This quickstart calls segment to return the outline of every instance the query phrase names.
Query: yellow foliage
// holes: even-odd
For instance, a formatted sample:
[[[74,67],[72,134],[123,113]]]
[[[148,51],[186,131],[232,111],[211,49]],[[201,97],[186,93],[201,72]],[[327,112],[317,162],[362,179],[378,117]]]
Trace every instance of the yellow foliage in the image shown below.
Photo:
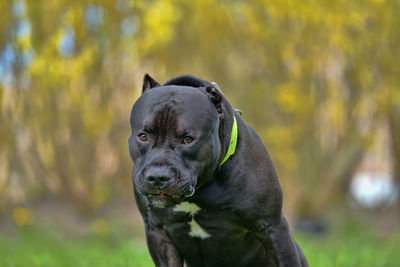
[[[331,123],[335,125],[340,129],[343,124],[345,119],[344,114],[345,109],[345,105],[343,101],[340,97],[336,97],[329,101],[325,104],[325,111],[328,115],[328,118]]]
[[[148,4],[147,10],[144,17],[143,22],[145,30],[145,36],[142,45],[143,50],[148,50],[156,46],[161,46],[165,44],[173,38],[174,32],[173,25],[179,20],[180,16],[180,12],[178,8],[169,1],[165,0],[157,0]]]
[[[84,9],[82,5],[78,2],[74,3],[72,2],[69,7],[66,13],[64,23],[68,25],[74,25],[81,23],[83,15],[84,15]]]
[[[31,39],[29,35],[25,35],[25,36],[18,37],[17,40],[17,44],[20,48],[21,50],[25,50],[31,47]]]
[[[281,109],[285,112],[295,115],[305,115],[309,114],[313,111],[314,105],[314,101],[312,92],[304,92],[299,88],[299,84],[296,84],[294,80],[284,84],[278,87],[276,92],[277,96],[276,98],[279,104]]]
[[[13,218],[15,223],[19,226],[29,225],[33,223],[34,219],[34,213],[30,210],[26,208],[22,207],[15,207],[13,211]]]
[[[9,166],[7,158],[4,150],[1,152],[0,153],[0,191],[1,191],[5,190],[7,185],[8,179]],[[0,145],[4,146],[3,142],[5,141],[3,130],[4,129],[0,129]],[[0,124],[1,126],[1,122]]]
[[[110,124],[112,124],[112,120],[113,116],[112,111],[110,108],[106,108],[100,109],[96,106],[91,106],[87,105],[84,110],[83,113],[84,129],[87,134],[91,137],[93,137],[99,134],[104,133],[105,130],[109,128]]]
[[[396,106],[399,107],[400,105],[400,87],[398,84],[388,83],[387,85],[381,88],[379,89],[381,90],[376,91],[372,97],[378,108],[384,112],[385,114],[389,113],[391,108]]]
[[[30,71],[31,75],[39,75],[43,73],[43,72],[47,70],[46,67],[48,61],[44,58],[42,57],[38,57],[40,58],[36,58],[30,66],[28,70]]]
[[[277,92],[277,99],[281,105],[281,108],[285,111],[289,113],[295,113],[298,109],[299,111],[299,107],[302,103],[297,99],[296,90],[296,86],[292,83],[288,84],[286,84],[280,87]]]
[[[0,84],[0,112],[3,105],[4,95],[4,90],[3,85]]]
[[[83,78],[81,76],[84,71],[90,66],[94,60],[96,56],[97,52],[97,48],[94,46],[87,46],[83,51],[68,64],[69,69],[68,74],[75,80]]]
[[[258,23],[257,24],[257,19],[255,11],[253,6],[248,3],[244,2],[243,2],[241,6],[242,13],[243,13],[247,21],[248,21],[247,26],[249,31],[256,36],[263,36],[266,34],[265,31],[265,25]]]
[[[292,126],[280,125],[272,125],[272,126],[267,127],[262,136],[270,143],[274,144],[278,146],[280,145],[282,146],[289,147],[294,145],[294,144],[297,140],[298,133],[296,129]]]
[[[386,2],[386,0],[370,0],[371,2],[377,4],[381,4]]]
[[[109,186],[103,184],[97,183],[92,191],[89,196],[89,201],[92,207],[98,207],[105,203],[108,198],[110,193],[110,189]]]
[[[39,144],[38,147],[37,151],[40,158],[45,166],[51,168],[52,165],[53,167],[54,161],[54,144],[49,141],[51,140],[47,140],[43,141],[41,140],[37,143]]]

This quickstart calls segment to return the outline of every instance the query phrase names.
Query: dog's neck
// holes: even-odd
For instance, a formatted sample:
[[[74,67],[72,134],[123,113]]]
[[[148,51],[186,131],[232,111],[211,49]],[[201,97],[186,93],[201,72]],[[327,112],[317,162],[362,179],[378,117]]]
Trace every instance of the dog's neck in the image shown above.
[[[228,149],[224,158],[220,164],[219,166],[222,166],[229,158],[231,156],[235,153],[237,143],[238,135],[238,128],[236,118],[234,113],[233,116],[233,124],[231,134],[231,136]]]

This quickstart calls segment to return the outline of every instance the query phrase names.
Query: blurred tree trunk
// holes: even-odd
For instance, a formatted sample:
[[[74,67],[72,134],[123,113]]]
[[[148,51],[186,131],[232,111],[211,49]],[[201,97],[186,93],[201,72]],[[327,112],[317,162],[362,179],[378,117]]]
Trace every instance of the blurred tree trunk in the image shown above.
[[[316,169],[314,173],[302,174],[308,177],[300,177],[304,180],[315,180],[315,183],[310,182],[305,188],[305,190],[298,202],[296,209],[296,217],[300,218],[317,217],[323,214],[326,209],[336,205],[342,205],[345,203],[351,178],[356,167],[358,166],[362,159],[366,149],[366,145],[365,140],[360,139],[358,140],[348,140],[344,143],[336,150],[324,156],[320,166],[314,168]],[[311,178],[310,175],[315,177]]]

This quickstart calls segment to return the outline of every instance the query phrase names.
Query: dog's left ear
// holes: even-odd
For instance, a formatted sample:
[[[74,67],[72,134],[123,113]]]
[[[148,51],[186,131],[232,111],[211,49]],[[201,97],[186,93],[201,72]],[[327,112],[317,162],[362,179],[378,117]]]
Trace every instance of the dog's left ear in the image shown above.
[[[153,88],[160,86],[161,85],[148,74],[146,73],[143,80],[142,94],[146,91]]]
[[[206,88],[206,92],[208,93],[209,97],[210,100],[212,101],[216,108],[218,113],[222,114],[223,113],[222,111],[221,104],[222,100],[222,96],[220,92],[213,86],[211,85],[207,85]]]

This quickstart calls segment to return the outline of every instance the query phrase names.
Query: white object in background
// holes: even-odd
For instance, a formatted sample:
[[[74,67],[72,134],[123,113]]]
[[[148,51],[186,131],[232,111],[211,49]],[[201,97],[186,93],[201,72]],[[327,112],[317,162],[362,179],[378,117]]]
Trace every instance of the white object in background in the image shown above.
[[[366,208],[371,208],[385,206],[390,206],[396,203],[399,196],[399,191],[398,186],[393,180],[390,174],[386,172],[358,172],[353,178],[350,185],[350,191],[353,196],[358,203],[362,206]]]

